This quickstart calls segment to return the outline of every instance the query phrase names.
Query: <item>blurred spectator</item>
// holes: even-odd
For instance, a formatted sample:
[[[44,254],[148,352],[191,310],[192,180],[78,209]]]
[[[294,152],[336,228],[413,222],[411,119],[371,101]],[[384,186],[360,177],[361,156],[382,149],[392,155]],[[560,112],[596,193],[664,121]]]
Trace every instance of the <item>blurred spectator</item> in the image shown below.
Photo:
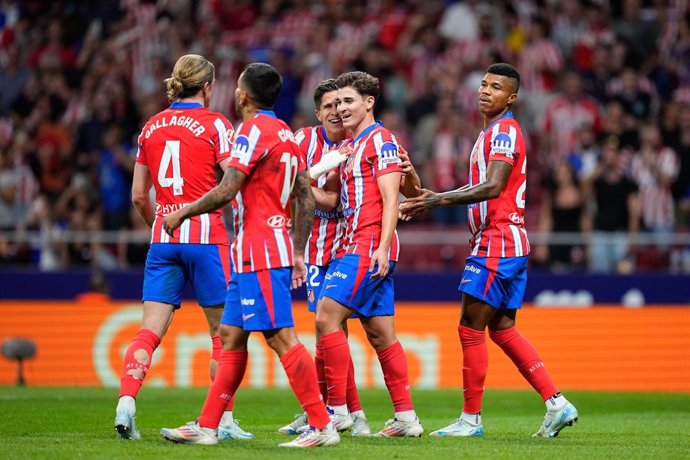
[[[639,198],[637,185],[625,176],[627,158],[621,151],[618,139],[613,136],[604,141],[601,147],[601,156],[591,179],[584,183],[586,193],[591,211],[586,213],[586,228],[592,233],[588,256],[590,270],[602,273],[629,273],[632,268],[632,254],[640,220],[639,213]]]
[[[546,180],[546,192],[542,201],[540,232],[560,232],[577,233],[582,231],[584,219],[584,196],[574,169],[566,160],[562,159],[556,162]],[[580,245],[559,243],[550,245],[547,250],[545,246],[538,247],[535,256],[541,262],[548,261],[551,268],[560,271],[580,267],[584,262],[584,248]]]
[[[5,47],[0,52],[0,87],[2,90],[0,93],[0,114],[7,114],[14,103],[21,94],[23,89],[31,74],[21,58],[18,46],[14,42]]]
[[[673,196],[678,203],[678,216],[681,224],[687,229],[690,227],[690,106],[685,106],[680,109],[679,120],[679,135],[677,141],[672,146],[675,150],[678,156],[679,163],[678,172],[676,179],[672,186]]]
[[[548,21],[541,17],[535,17],[530,24],[527,43],[522,50],[518,59],[518,67],[521,73],[521,97],[526,109],[526,118],[523,124],[530,128],[534,128],[539,121],[542,113],[546,107],[551,94],[555,90],[558,73],[564,68],[563,57],[559,49],[553,41],[549,39]]]
[[[632,175],[640,190],[643,228],[654,236],[657,243],[661,245],[668,244],[674,222],[674,205],[672,197],[671,186],[678,176],[679,166],[677,155],[670,147],[663,145],[658,128],[653,125],[646,125],[641,130],[641,143],[640,148],[633,157],[631,167]]]
[[[654,108],[655,99],[653,94],[654,88],[650,81],[646,77],[637,74],[634,69],[628,67],[623,70],[619,77],[615,78],[609,83],[608,90],[609,98],[621,103],[625,112],[632,115],[636,118],[642,120],[646,120]]]
[[[121,130],[118,125],[113,124],[106,129],[103,140],[104,148],[101,152],[98,166],[100,190],[100,200],[103,211],[103,229],[108,230],[118,230],[128,225],[131,204],[130,200],[131,178],[134,168],[134,160],[131,147],[128,143],[123,141]]]
[[[543,143],[540,149],[542,154],[542,161],[548,164],[554,164],[567,157],[570,152],[574,151],[577,141],[577,133],[582,129],[588,127],[594,129],[597,133],[601,131],[602,123],[599,107],[595,100],[583,92],[581,77],[575,73],[568,73],[562,80],[562,92],[550,102],[545,111],[542,127],[543,135],[541,139]]]
[[[432,188],[434,190],[452,190],[460,187],[468,183],[469,165],[469,154],[472,150],[473,144],[473,133],[469,132],[464,113],[456,109],[451,111],[448,117],[440,120],[431,149],[431,157],[425,170],[430,172]],[[467,221],[467,206],[448,206],[435,209],[432,216],[434,224],[443,225],[452,225]]]
[[[615,2],[622,5],[622,10],[619,17],[614,20],[612,25],[613,31],[630,45],[633,55],[631,59],[635,61],[639,61],[643,60],[645,56],[649,55],[652,51],[660,34],[660,28],[655,19],[650,19],[643,17],[640,0],[624,0],[621,2]]]
[[[636,151],[639,147],[639,135],[637,127],[638,124],[635,118],[630,114],[626,113],[622,104],[616,101],[612,101],[605,106],[601,134],[601,139],[606,139],[612,136],[616,137],[620,144],[621,148]]]

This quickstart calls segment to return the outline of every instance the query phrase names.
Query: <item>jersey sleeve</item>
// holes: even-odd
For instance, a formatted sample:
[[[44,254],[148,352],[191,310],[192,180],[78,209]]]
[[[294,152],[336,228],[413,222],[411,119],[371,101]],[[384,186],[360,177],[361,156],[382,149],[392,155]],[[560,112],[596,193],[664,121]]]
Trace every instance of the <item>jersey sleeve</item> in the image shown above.
[[[243,172],[244,174],[249,175],[263,157],[260,142],[262,135],[261,131],[257,124],[252,122],[244,122],[239,128],[232,147],[230,158],[228,166],[233,167]]]
[[[369,149],[369,160],[372,162],[376,177],[395,172],[402,172],[401,164],[402,162],[399,156],[398,143],[394,136],[387,130],[383,130],[374,134],[372,138],[373,149]]]
[[[311,130],[308,128],[301,128],[294,132],[294,139],[300,153],[300,162],[304,162],[306,166],[309,147],[311,141],[310,136]]]
[[[137,139],[137,147],[135,159],[136,163],[138,163],[144,166],[148,166],[146,155],[143,143],[146,124]]]
[[[222,114],[214,114],[212,121],[212,127],[210,131],[210,139],[214,148],[216,165],[230,157],[233,145],[235,133],[232,125]]]
[[[498,121],[491,130],[488,147],[489,151],[488,157],[488,161],[496,160],[505,162],[511,165],[515,163],[517,156],[523,153],[518,151],[518,147],[521,143],[519,138],[522,134],[513,123]]]

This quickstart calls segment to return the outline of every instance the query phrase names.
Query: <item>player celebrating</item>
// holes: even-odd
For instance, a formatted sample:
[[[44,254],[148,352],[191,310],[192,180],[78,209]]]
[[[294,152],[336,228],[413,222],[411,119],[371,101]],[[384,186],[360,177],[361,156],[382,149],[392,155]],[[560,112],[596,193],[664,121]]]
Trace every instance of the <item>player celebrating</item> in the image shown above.
[[[161,433],[169,441],[193,444],[214,444],[218,442],[216,429],[221,418],[226,402],[236,391],[246,371],[248,338],[251,331],[262,331],[267,343],[279,356],[293,390],[309,418],[310,429],[282,447],[313,447],[337,444],[341,440],[331,421],[319,391],[314,364],[305,347],[298,341],[292,317],[290,287],[300,287],[305,280],[304,250],[313,220],[314,200],[304,162],[292,133],[284,122],[276,118],[271,109],[281,90],[282,78],[275,68],[267,64],[254,63],[247,65],[239,77],[235,96],[237,110],[244,120],[237,133],[228,168],[220,184],[197,201],[166,216],[163,223],[164,230],[170,235],[188,219],[219,208],[232,200],[234,212],[235,239],[232,244],[232,272],[220,329],[223,351],[220,357],[217,376],[209,391],[201,414],[196,423],[173,429],[162,428]],[[290,197],[294,189],[296,200],[294,247],[290,238]]]
[[[322,124],[317,126],[299,129],[295,134],[295,139],[305,157],[313,181],[311,186],[322,189],[332,185],[333,181],[339,182],[337,173],[327,173],[344,161],[351,147],[347,147],[340,151],[336,149],[337,145],[347,137],[336,107],[337,87],[333,78],[318,84],[314,91],[315,115]],[[341,237],[346,223],[341,210],[337,209],[325,211],[316,208],[314,222],[307,245],[305,256],[308,274],[306,283],[309,312],[317,312],[317,303],[329,265],[342,255]],[[342,432],[352,427],[352,436],[367,436],[371,434],[369,425],[361,405],[355,381],[354,367],[350,356],[347,378],[346,398],[349,415],[332,415],[332,419],[337,430]],[[323,350],[317,340],[315,358],[315,362],[320,389],[323,397],[327,400],[327,390],[323,362]],[[296,416],[295,421],[277,430],[282,434],[295,434],[308,426],[307,414]],[[343,328],[347,334],[347,319],[343,323]]]
[[[143,288],[143,318],[141,327],[127,349],[114,427],[120,439],[139,439],[140,435],[135,424],[135,400],[150,366],[153,355],[181,302],[181,293],[187,282],[191,281],[206,317],[213,344],[211,368],[212,379],[220,351],[219,325],[229,276],[229,250],[227,232],[223,223],[221,211],[208,212],[186,222],[178,237],[170,237],[162,230],[162,218],[167,213],[197,199],[217,184],[216,168],[227,168],[226,161],[230,155],[233,132],[232,126],[224,116],[207,109],[212,95],[215,81],[213,64],[200,55],[185,55],[176,62],[171,77],[166,80],[168,99],[173,102],[169,108],[152,117],[145,125],[140,135],[132,188],[133,203],[140,216],[152,230],[151,246],[147,256]],[[243,431],[232,418],[232,401],[229,401],[220,426],[219,437],[247,439],[254,436]],[[157,206],[154,212],[149,197],[149,190],[154,186]]]
[[[484,383],[488,365],[488,358],[484,331],[488,327],[490,337],[514,363],[524,377],[544,399],[547,409],[543,424],[534,436],[555,438],[563,428],[578,420],[578,411],[556,388],[537,352],[516,328],[516,314],[521,305],[526,286],[527,257],[530,248],[524,226],[526,175],[526,149],[520,126],[513,117],[510,108],[517,98],[520,80],[519,72],[511,65],[501,63],[490,66],[481,82],[478,93],[480,110],[484,117],[484,129],[478,137],[470,156],[470,176],[468,185],[456,190],[438,193],[423,189],[421,195],[401,203],[400,210],[406,220],[438,206],[468,204],[471,254],[467,259],[459,290],[463,292],[461,317],[458,330],[463,353],[463,386],[464,406],[461,416],[448,426],[430,433],[439,436],[482,436],[481,407]]]
[[[400,188],[402,172],[396,138],[373,119],[373,108],[379,93],[378,79],[363,72],[348,72],[335,79],[338,87],[337,105],[344,127],[353,133],[349,141],[354,151],[340,167],[341,193],[327,195],[333,200],[321,202],[328,206],[335,206],[340,195],[343,212],[348,222],[344,239],[345,255],[330,267],[325,278],[316,320],[317,331],[323,352],[329,407],[337,415],[347,415],[346,392],[350,353],[342,322],[354,312],[358,314],[371,344],[377,353],[396,414],[377,435],[382,436],[421,436],[423,429],[415,413],[409,390],[407,360],[394,328],[393,272],[399,251],[396,229],[398,214],[398,193]]]

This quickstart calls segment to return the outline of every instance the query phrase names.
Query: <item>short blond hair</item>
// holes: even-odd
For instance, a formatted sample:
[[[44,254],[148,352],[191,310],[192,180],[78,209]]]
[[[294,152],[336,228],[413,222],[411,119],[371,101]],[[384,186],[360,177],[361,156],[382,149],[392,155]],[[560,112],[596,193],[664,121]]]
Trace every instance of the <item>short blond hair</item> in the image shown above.
[[[206,83],[213,83],[215,72],[215,67],[209,60],[202,56],[197,54],[189,54],[181,57],[176,62],[170,77],[164,80],[166,87],[167,96],[170,101],[182,99],[195,95],[198,91],[202,89]]]

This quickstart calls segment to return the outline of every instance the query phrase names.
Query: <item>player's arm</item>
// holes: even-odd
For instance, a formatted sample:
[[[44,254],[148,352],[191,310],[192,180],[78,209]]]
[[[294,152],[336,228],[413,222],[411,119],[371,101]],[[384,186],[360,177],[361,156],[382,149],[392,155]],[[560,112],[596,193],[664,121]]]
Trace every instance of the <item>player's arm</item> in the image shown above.
[[[497,198],[505,187],[512,170],[513,165],[504,161],[496,160],[488,162],[487,178],[484,182],[471,186],[464,186],[455,190],[438,193],[423,188],[420,195],[407,200],[400,205],[400,211],[406,220],[433,209],[439,206],[448,206],[477,203]]]
[[[317,180],[324,174],[328,173],[347,160],[348,156],[352,154],[353,150],[351,146],[345,145],[338,149],[327,152],[323,157],[320,162],[309,168],[309,175],[313,180]]]
[[[220,183],[202,197],[187,206],[164,217],[163,222],[163,228],[168,234],[172,236],[175,229],[179,227],[184,220],[196,216],[218,209],[232,201],[240,190],[247,176],[245,173],[234,167],[229,167],[226,170]]]
[[[297,288],[306,282],[306,268],[304,262],[304,256],[307,243],[313,223],[314,215],[315,201],[311,185],[311,179],[307,171],[298,171],[293,189],[293,196],[295,199],[295,215],[293,221],[293,252],[294,266],[292,276],[292,287]]]
[[[139,215],[149,228],[152,227],[155,216],[155,211],[150,201],[149,192],[152,186],[152,181],[150,176],[148,167],[137,162],[134,166],[132,189],[132,203]]]
[[[380,278],[385,277],[390,271],[388,255],[398,220],[398,197],[401,179],[401,173],[395,172],[386,174],[380,175],[377,179],[378,187],[382,197],[383,209],[382,213],[381,234],[378,247],[372,256],[369,271],[374,271],[375,266],[378,266],[377,271],[370,277],[375,278]]]
[[[340,201],[340,190],[341,184],[339,175],[337,171],[331,171],[328,176],[323,188],[316,187],[312,187],[312,191],[315,199],[315,206],[321,210],[330,211],[337,207]]]
[[[401,166],[403,173],[401,180],[400,191],[406,198],[411,198],[421,194],[421,181],[410,159],[408,152],[401,146],[399,146],[399,156],[402,161]]]

